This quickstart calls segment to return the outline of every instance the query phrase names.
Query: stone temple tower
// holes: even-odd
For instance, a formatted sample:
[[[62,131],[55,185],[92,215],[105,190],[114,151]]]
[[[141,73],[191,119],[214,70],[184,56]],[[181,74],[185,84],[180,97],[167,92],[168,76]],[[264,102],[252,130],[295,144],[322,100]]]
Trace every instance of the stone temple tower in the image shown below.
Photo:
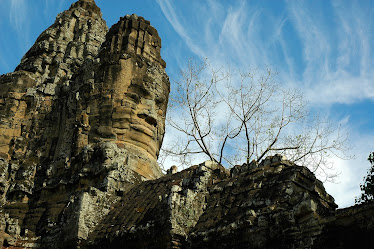
[[[87,237],[90,231],[109,210],[110,206],[135,185],[144,181],[158,178],[163,175],[157,161],[165,130],[165,117],[170,84],[165,71],[166,65],[160,55],[161,41],[156,30],[142,17],[126,15],[109,30],[94,0],[80,0],[72,4],[70,8],[57,16],[55,23],[40,35],[31,49],[27,52],[14,72],[0,76],[0,233],[9,236],[7,243],[14,248],[21,248],[25,246],[46,247],[58,244],[62,246],[75,246]]]
[[[86,76],[82,80],[86,85],[79,94],[82,98],[79,112],[83,120],[88,121],[87,132],[79,132],[78,150],[82,150],[86,144],[95,144],[99,142],[110,142],[119,148],[128,150],[127,154],[137,155],[129,158],[128,166],[142,178],[149,179],[154,179],[162,175],[156,162],[162,142],[165,129],[165,117],[170,85],[168,78],[164,71],[165,63],[160,56],[161,41],[155,29],[144,18],[133,15],[127,15],[110,29],[98,55],[97,63],[93,65],[94,70],[86,70],[95,73]]]

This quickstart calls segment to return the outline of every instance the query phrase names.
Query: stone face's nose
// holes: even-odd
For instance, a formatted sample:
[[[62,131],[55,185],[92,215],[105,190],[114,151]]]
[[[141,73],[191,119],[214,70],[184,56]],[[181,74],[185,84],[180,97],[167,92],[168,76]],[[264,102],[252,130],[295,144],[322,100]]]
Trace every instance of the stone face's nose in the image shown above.
[[[150,108],[141,111],[137,114],[139,118],[140,118],[144,119],[147,123],[155,127],[157,127],[157,115],[154,110],[154,108]]]
[[[155,127],[157,127],[157,119],[155,115],[154,114],[151,114],[147,115],[147,116],[145,120],[147,123]]]

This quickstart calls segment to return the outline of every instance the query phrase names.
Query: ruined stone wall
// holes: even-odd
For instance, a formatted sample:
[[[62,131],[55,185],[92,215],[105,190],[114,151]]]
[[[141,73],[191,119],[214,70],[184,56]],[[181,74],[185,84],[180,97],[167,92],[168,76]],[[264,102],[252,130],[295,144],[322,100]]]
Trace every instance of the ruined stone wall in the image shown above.
[[[205,164],[203,164],[189,168],[190,169],[171,175],[165,176],[156,180],[148,181],[138,185],[129,192],[125,194],[103,221],[99,224],[83,246],[85,248],[120,248],[124,246],[127,248],[180,248],[185,245],[190,231],[198,222],[199,218],[206,208],[206,200],[209,193],[208,189],[212,184],[228,176],[227,170],[222,167],[211,163]]]
[[[372,248],[369,235],[374,231],[373,220],[374,204],[368,204],[342,210],[338,210],[333,198],[326,192],[321,182],[305,167],[298,166],[279,155],[267,158],[259,164],[237,166],[228,173],[226,169],[209,161],[174,174],[140,184],[125,195],[121,199],[95,229],[81,248],[172,248],[176,249],[187,248],[249,248],[253,249],[298,248]]]
[[[281,156],[274,156],[266,159],[258,165],[254,162],[247,166],[232,168],[231,177],[224,180],[211,188],[206,211],[200,218],[199,222],[194,228],[191,234],[191,248],[239,248],[312,248],[315,239],[321,235],[324,219],[333,213],[337,206],[331,196],[327,194],[321,182],[305,167],[299,167]]]

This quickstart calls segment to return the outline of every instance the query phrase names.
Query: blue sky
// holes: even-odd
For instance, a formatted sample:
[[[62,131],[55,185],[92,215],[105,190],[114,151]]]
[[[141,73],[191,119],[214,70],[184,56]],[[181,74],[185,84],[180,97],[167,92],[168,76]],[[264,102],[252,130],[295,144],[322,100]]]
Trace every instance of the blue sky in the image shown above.
[[[369,166],[366,159],[370,151],[374,150],[374,55],[374,1],[324,1],[266,1],[162,0],[129,1],[125,0],[96,0],[109,27],[118,21],[121,16],[134,13],[144,17],[157,29],[162,40],[162,55],[167,64],[167,71],[171,79],[177,77],[178,70],[185,65],[188,58],[193,57],[202,59],[206,57],[215,65],[229,65],[237,68],[270,66],[279,72],[279,81],[286,86],[298,87],[302,90],[313,111],[326,115],[335,122],[344,125],[350,133],[350,145],[355,158],[347,161],[334,159],[336,168],[341,173],[337,180],[338,184],[326,183],[326,188],[335,198],[340,207],[352,205],[355,197],[360,194],[359,185]],[[68,8],[75,0],[0,0],[0,74],[13,71],[25,53],[32,45],[40,33],[53,23],[57,14]]]

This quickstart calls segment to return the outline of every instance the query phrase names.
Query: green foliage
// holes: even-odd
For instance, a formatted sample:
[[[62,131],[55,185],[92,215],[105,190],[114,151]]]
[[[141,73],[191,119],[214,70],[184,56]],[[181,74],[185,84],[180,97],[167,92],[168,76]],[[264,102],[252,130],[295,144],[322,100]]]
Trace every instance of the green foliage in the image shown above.
[[[359,198],[357,200],[356,198],[356,203],[365,203],[374,201],[374,152],[371,152],[369,155],[368,159],[369,163],[370,161],[371,167],[368,172],[368,174],[364,179],[364,183],[360,185],[361,191],[363,192]]]

